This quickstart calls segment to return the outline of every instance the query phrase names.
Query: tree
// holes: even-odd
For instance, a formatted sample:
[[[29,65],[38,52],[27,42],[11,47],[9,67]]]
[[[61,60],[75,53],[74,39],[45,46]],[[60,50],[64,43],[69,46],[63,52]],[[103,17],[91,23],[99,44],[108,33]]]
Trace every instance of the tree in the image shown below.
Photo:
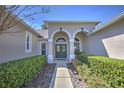
[[[33,24],[37,21],[42,19],[41,17],[45,14],[49,13],[50,9],[49,11],[49,7],[43,6],[32,6],[22,5],[24,6],[16,5],[6,5],[2,6],[1,4],[0,9],[0,33],[2,33],[2,32],[7,30],[11,28],[16,25],[23,20],[29,22],[31,23],[29,24]]]
[[[47,29],[47,27],[44,23],[44,25],[41,25],[42,29]]]

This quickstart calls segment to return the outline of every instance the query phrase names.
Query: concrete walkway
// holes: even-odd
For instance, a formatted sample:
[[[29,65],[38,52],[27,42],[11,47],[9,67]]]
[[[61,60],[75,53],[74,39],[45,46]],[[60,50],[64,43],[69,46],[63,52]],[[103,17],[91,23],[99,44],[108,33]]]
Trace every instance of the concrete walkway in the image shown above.
[[[62,60],[58,60],[57,62],[56,60],[57,66],[56,71],[56,75],[54,76],[55,80],[53,86],[54,84],[54,88],[73,88],[73,87],[70,76],[68,70],[67,65],[66,67],[66,62],[68,61]]]

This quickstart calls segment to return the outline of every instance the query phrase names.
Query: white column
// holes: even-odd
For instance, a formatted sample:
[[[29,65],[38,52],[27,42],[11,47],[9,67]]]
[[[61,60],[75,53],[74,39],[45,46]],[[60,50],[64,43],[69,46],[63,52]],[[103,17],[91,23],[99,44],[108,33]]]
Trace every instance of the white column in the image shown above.
[[[48,39],[48,63],[53,63],[53,41],[50,39]]]
[[[70,56],[69,60],[71,61],[75,58],[74,51],[74,40],[72,38],[70,41],[70,48],[69,46],[70,50],[70,55],[68,56]]]

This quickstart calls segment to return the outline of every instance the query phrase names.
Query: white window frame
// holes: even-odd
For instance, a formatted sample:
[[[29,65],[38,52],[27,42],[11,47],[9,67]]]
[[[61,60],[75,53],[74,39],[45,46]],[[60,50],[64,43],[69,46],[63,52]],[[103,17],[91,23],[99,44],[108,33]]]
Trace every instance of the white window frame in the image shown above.
[[[39,52],[41,56],[42,54],[42,44],[45,43],[46,45],[46,56],[47,54],[47,42],[43,41],[41,41],[40,44],[40,48]]]
[[[25,53],[32,53],[32,33],[27,31],[26,31],[25,44]],[[29,35],[29,49],[27,49],[27,38]]]

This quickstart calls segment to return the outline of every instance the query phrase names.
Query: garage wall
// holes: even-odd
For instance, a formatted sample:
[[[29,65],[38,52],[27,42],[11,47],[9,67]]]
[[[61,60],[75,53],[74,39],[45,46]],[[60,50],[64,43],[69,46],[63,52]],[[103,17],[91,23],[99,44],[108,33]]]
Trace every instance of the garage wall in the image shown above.
[[[85,52],[88,52],[86,53],[96,55],[103,56],[108,56],[112,58],[124,59],[124,19],[121,20],[106,28],[105,28],[98,32],[85,38]]]

